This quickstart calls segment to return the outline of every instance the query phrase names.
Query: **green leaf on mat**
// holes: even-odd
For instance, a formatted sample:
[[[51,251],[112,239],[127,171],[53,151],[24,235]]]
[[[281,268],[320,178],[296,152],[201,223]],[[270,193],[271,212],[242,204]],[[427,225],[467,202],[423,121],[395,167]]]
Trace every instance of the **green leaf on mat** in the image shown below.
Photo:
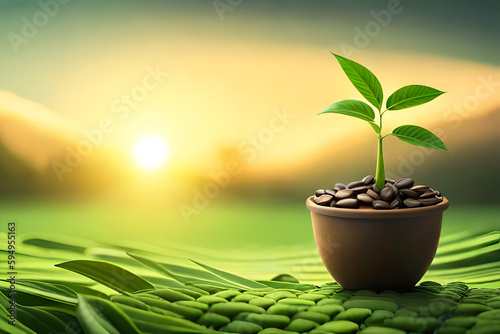
[[[36,307],[28,307],[20,305],[16,305],[16,313],[17,319],[37,333],[66,333],[66,324],[59,319],[55,316],[48,312]]]
[[[70,244],[54,241],[37,238],[30,238],[32,239],[27,239],[23,240],[23,244],[29,245],[33,245],[39,247],[52,249],[63,250],[79,253],[84,253],[85,249],[84,247],[75,246]]]
[[[78,297],[78,304],[76,312],[78,320],[84,329],[86,333],[99,334],[118,334],[122,333],[133,334],[140,334],[141,332],[125,313],[111,302],[104,299],[82,295]]]
[[[16,284],[31,288],[40,291],[53,294],[61,297],[65,297],[73,299],[77,297],[77,294],[73,290],[66,286],[62,284],[57,284],[38,281],[20,279],[16,281]]]
[[[156,313],[140,309],[128,305],[120,304],[116,304],[137,326],[141,330],[148,333],[169,334],[195,334],[212,333],[214,332],[198,324],[186,319]]]
[[[123,268],[106,262],[86,260],[76,260],[58,264],[55,266],[78,273],[92,279],[101,284],[122,293],[133,293],[144,290],[154,289],[154,286],[142,278]]]
[[[238,276],[209,266],[196,261],[191,259],[192,262],[198,265],[216,275],[232,283],[240,285],[243,287],[251,289],[258,288],[266,288],[267,286],[261,283]]]
[[[48,296],[41,294],[35,294],[31,291],[27,292],[27,290],[21,286],[16,286],[16,302],[21,305],[26,306],[32,306],[49,311],[56,311],[72,315],[74,315],[76,307],[77,299],[75,298],[73,303],[68,302],[59,300],[52,296]],[[0,286],[0,290],[2,293],[2,295],[8,295],[10,291],[9,287]]]
[[[41,305],[47,305],[56,306],[62,304],[64,309],[72,309],[77,302],[76,294],[70,294],[68,288],[65,289],[46,283],[30,281],[29,283],[21,279],[16,286],[16,301],[21,304],[30,306]],[[5,280],[0,280],[0,290],[5,291],[7,295],[11,285]]]
[[[8,310],[8,306],[10,302],[4,295],[0,293],[0,333],[19,334],[37,334],[18,320],[15,321],[15,326],[8,323],[13,320],[10,318],[10,314]]]
[[[172,278],[183,284],[194,284],[192,283],[202,284],[206,283],[220,288],[241,288],[241,286],[231,283],[209,272],[193,268],[185,267],[176,265],[172,265],[153,260],[146,257],[135,254],[128,254],[132,257],[147,266],[162,274]],[[183,285],[179,286],[183,288]]]

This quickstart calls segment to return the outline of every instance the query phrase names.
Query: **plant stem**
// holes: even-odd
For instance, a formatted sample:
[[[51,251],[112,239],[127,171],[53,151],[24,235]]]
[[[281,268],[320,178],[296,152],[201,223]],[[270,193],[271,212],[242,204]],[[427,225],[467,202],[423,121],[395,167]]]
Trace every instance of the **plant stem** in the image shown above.
[[[383,155],[382,138],[380,134],[379,133],[378,145],[378,149],[377,162],[375,180],[376,178],[376,185],[379,189],[383,189],[385,186],[385,172]]]
[[[382,130],[382,116],[385,111],[383,112],[379,111],[379,122],[380,132],[378,135],[378,148],[377,161],[375,178],[376,182],[376,186],[380,189],[383,189],[385,186],[385,171],[383,155],[383,149],[382,142],[383,138],[381,134]]]

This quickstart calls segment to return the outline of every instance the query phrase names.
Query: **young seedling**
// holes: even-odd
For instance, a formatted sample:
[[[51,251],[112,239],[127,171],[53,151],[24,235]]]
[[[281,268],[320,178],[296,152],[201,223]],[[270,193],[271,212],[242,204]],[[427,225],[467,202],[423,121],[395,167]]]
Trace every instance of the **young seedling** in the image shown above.
[[[448,151],[443,142],[435,135],[431,132],[421,127],[414,125],[403,125],[396,128],[390,133],[382,135],[383,123],[383,117],[386,112],[404,109],[417,106],[423,104],[432,100],[444,93],[433,88],[421,85],[411,85],[403,87],[394,92],[386,101],[385,109],[382,111],[383,99],[383,93],[381,85],[376,76],[369,70],[365,67],[353,61],[338,55],[332,53],[338,61],[347,76],[351,82],[364,98],[376,108],[377,112],[377,120],[375,120],[376,115],[372,107],[363,101],[355,100],[344,100],[331,105],[319,114],[332,113],[342,114],[358,118],[368,122],[378,136],[378,151],[375,177],[376,181],[376,186],[382,190],[385,186],[385,174],[383,154],[383,139],[388,136],[393,135],[401,140],[410,144],[427,148]]]

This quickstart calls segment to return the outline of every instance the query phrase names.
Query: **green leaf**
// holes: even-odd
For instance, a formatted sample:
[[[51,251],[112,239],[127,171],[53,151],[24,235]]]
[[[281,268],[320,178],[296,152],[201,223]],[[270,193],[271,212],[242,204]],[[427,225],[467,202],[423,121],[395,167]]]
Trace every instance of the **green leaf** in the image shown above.
[[[16,302],[15,304],[16,314],[16,326],[19,326],[20,323],[24,324],[36,333],[66,333],[66,325],[58,318],[52,314],[38,307],[24,306]],[[0,293],[0,305],[6,309],[11,306],[11,301],[2,293]]]
[[[243,287],[251,289],[266,288],[267,286],[261,283],[238,276],[234,274],[223,271],[209,266],[196,261],[191,259],[192,262],[196,264],[218,276],[232,283],[240,285]]]
[[[381,129],[380,128],[378,124],[377,126],[377,124],[373,122],[369,122],[369,124],[374,130],[377,134],[380,134],[381,133]]]
[[[183,284],[194,284],[192,283],[202,284],[206,283],[220,288],[241,288],[241,286],[227,281],[218,276],[206,271],[175,265],[164,263],[135,254],[129,254],[130,256],[147,266],[162,274],[172,278]]]
[[[8,323],[13,319],[10,318],[9,313],[1,304],[0,306],[0,333],[19,334],[37,334],[28,327],[24,325],[24,324],[17,320],[15,322],[15,326],[14,326]]]
[[[401,140],[410,144],[427,148],[448,151],[444,143],[435,135],[431,132],[421,127],[413,125],[403,125],[393,130],[392,134],[399,138]]]
[[[37,238],[29,238],[31,239],[27,239],[23,240],[23,244],[29,245],[33,245],[38,247],[51,249],[64,250],[83,254],[85,250],[85,248],[65,243]]]
[[[482,234],[478,236],[474,237],[467,238],[466,240],[455,242],[448,245],[440,246],[437,253],[436,252],[436,257],[446,255],[463,253],[471,250],[480,249],[484,247],[494,245],[499,243],[500,237],[500,232],[492,232],[487,234]]]
[[[110,288],[122,293],[128,292],[133,293],[143,290],[147,290],[154,289],[154,286],[142,278],[123,268],[106,262],[86,260],[76,260],[58,264],[55,266],[75,272],[90,278]]]
[[[57,285],[53,285],[48,283],[20,280],[16,286],[16,303],[27,306],[39,306],[45,309],[56,309],[69,314],[74,313],[75,306],[77,302],[76,294],[69,289],[64,289]],[[4,280],[0,280],[0,290],[6,295],[8,295],[10,290],[10,284]]]
[[[419,85],[410,85],[401,88],[394,92],[388,99],[386,103],[386,108],[389,110],[399,110],[416,106],[426,103],[434,99],[444,93],[444,92],[435,89],[427,86]]]
[[[15,326],[8,323],[13,320],[10,316],[10,312],[8,310],[10,306],[10,301],[4,294],[0,293],[0,333],[23,334],[34,334],[36,333],[17,319],[15,319]]]
[[[40,281],[25,280],[21,279],[16,281],[16,284],[20,285],[43,292],[53,294],[59,297],[64,297],[73,300],[77,297],[77,294],[70,288],[64,285],[60,284],[49,283]]]
[[[361,101],[355,100],[342,100],[344,101],[337,102],[331,105],[320,113],[319,115],[326,113],[336,113],[350,116],[358,118],[369,122],[374,120],[375,115],[373,109],[367,104]]]
[[[354,86],[361,94],[364,97],[379,110],[381,109],[383,97],[383,93],[381,85],[379,81],[373,73],[365,67],[360,64],[336,54],[332,53],[336,58],[347,76]]]
[[[56,311],[71,315],[75,314],[76,304],[71,304],[56,300],[19,291],[17,288],[16,295],[16,303],[26,306],[33,306],[44,310],[51,311]],[[1,291],[3,295],[8,295],[10,289],[5,289],[2,287],[0,287],[0,291]]]
[[[148,333],[173,334],[196,334],[213,333],[212,331],[187,319],[179,318],[167,315],[157,314],[157,313],[140,309],[130,306],[122,304],[116,304],[137,326],[141,330]]]
[[[16,313],[17,317],[22,323],[27,325],[31,329],[37,333],[66,333],[66,325],[59,319],[55,316],[44,310],[34,307],[29,307],[18,305],[16,305]]]
[[[86,333],[105,334],[118,334],[120,333],[141,334],[141,332],[125,313],[111,302],[104,299],[88,296],[79,295],[78,300],[78,304],[76,312],[78,320]]]
[[[6,317],[5,321],[1,320],[0,323],[0,333],[17,334],[36,334],[36,333],[30,330],[30,329],[19,322],[16,321],[16,326],[10,325],[8,322],[11,320],[7,318]]]
[[[95,297],[106,298],[106,300],[109,296],[104,293],[88,287],[80,283],[64,282],[63,284],[78,294],[90,295]]]

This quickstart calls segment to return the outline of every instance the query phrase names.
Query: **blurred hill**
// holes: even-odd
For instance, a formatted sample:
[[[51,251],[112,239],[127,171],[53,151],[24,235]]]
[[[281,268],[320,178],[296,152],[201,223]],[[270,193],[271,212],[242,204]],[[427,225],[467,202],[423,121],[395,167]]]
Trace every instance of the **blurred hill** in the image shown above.
[[[95,153],[82,160],[78,167],[68,171],[63,179],[59,181],[53,167],[54,162],[58,161],[64,163],[68,152],[67,147],[74,147],[80,139],[77,127],[64,117],[35,102],[17,96],[9,92],[0,90],[0,197],[13,198],[17,196],[25,198],[36,197],[65,197],[104,190],[120,180],[120,171],[116,163],[115,153],[107,151],[104,147],[97,149]]]

